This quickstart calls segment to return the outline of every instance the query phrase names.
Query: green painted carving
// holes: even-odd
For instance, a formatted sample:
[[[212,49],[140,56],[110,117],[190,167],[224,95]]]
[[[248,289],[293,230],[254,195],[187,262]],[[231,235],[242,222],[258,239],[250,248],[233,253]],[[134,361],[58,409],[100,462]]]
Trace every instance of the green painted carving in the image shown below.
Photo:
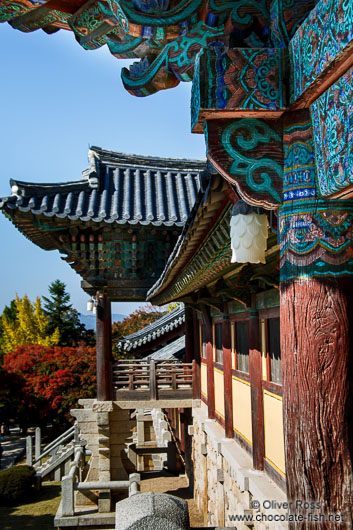
[[[353,275],[353,203],[349,201],[331,201],[317,200],[291,204],[280,209],[281,272],[281,281],[311,277],[338,276]]]
[[[125,88],[131,93],[137,96],[142,96],[149,95],[161,89],[168,88],[173,85],[175,86],[181,81],[189,81],[193,78],[195,58],[200,49],[206,46],[209,39],[217,39],[219,35],[223,35],[223,28],[220,30],[215,30],[206,26],[202,23],[199,23],[194,30],[184,37],[177,39],[171,43],[166,45],[161,53],[150,63],[146,57],[139,63],[134,63],[128,71],[125,67],[122,71],[122,78]]]
[[[257,111],[259,117],[269,117],[273,111],[279,114],[285,109],[284,100],[283,73],[283,50],[262,48],[258,49],[227,48],[221,43],[217,42],[203,49],[197,61],[197,74],[194,75],[192,93],[192,130],[200,132],[203,121],[209,117],[214,118],[230,117],[230,112],[234,110],[234,118],[241,111]]]
[[[244,47],[257,45],[261,47],[269,41],[269,16],[267,8],[267,0],[211,0],[208,4],[203,0],[181,0],[174,2],[167,0],[93,0],[84,4],[74,13],[61,13],[46,7],[46,4],[38,4],[24,0],[0,0],[0,21],[8,20],[15,28],[27,31],[48,27],[72,29],[80,45],[86,49],[94,49],[106,44],[114,55],[119,58],[142,58],[141,63],[123,71],[123,81],[127,89],[133,94],[139,96],[151,94],[159,90],[176,86],[181,81],[189,81],[193,78],[194,63],[197,52],[206,47],[219,36],[224,36],[225,32],[235,42],[244,42]],[[29,9],[31,14],[27,16]]]
[[[4,22],[10,20],[23,14],[35,8],[41,4],[38,2],[30,2],[26,0],[8,1],[10,0],[2,0],[0,3],[0,22]]]
[[[181,0],[173,7],[157,14],[153,13],[142,13],[132,7],[130,1],[124,0],[108,0],[114,13],[113,4],[120,6],[120,7],[127,17],[130,22],[135,24],[139,24],[143,26],[169,26],[178,24],[188,18],[197,11],[203,0]]]
[[[270,10],[271,22],[271,41],[274,47],[287,47],[291,39],[300,25],[302,24],[309,13],[315,5],[315,0],[273,0]]]
[[[316,179],[315,160],[310,115],[307,110],[286,115],[284,127],[284,198],[283,205],[279,210],[280,255],[281,263],[280,275],[282,281],[291,280],[300,278],[349,275],[353,274],[353,201],[329,201],[316,198],[316,190],[315,183]]]
[[[69,21],[69,25],[75,34],[76,38],[82,47],[86,49],[94,49],[103,46],[107,41],[107,34],[114,32],[114,27],[118,25],[118,20],[107,6],[107,4],[93,0],[89,3],[87,3],[72,16]]]
[[[353,67],[333,85],[319,98],[315,101],[311,108],[311,112],[316,154],[317,180],[318,191],[321,197],[327,197],[335,193],[342,192],[353,185]]]
[[[207,121],[208,139],[208,152],[207,157],[226,179],[236,186],[238,193],[246,202],[255,206],[262,206],[269,209],[276,209],[281,203],[283,168],[283,156],[281,122],[275,124],[269,120],[247,119],[237,119],[235,120],[211,120]]]
[[[69,14],[54,10],[51,10],[45,7],[40,6],[16,17],[9,21],[10,25],[15,29],[25,32],[30,32],[50,26],[54,24],[58,27],[66,28],[68,27],[67,22],[70,16]]]
[[[282,177],[282,167],[274,160],[268,157],[263,157],[259,159],[250,158],[241,153],[255,150],[261,147],[260,143],[267,145],[272,139],[276,142],[281,142],[280,136],[267,124],[254,119],[242,119],[233,124],[229,124],[223,132],[221,140],[227,152],[234,160],[230,170],[231,174],[239,177],[245,173],[246,175],[246,182],[250,188],[256,192],[268,192],[276,201],[280,202],[280,196],[272,184],[273,177],[270,173],[275,173],[280,180]],[[232,143],[235,138],[235,145]]]
[[[216,14],[222,14],[225,12],[229,13],[232,20],[236,25],[238,27],[248,27],[254,22],[254,18],[258,17],[263,21],[267,21],[269,17],[266,0],[210,0],[209,5],[210,11]]]
[[[337,62],[350,54],[353,42],[353,3],[349,0],[320,0],[297,31],[290,43],[289,50],[291,65],[291,103],[295,101],[327,72],[329,68],[333,68]]]

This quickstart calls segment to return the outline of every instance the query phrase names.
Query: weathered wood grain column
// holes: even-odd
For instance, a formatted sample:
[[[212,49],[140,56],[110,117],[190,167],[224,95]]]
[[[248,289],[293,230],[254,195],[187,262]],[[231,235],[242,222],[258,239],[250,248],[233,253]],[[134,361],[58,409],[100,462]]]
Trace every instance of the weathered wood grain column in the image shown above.
[[[325,200],[317,198],[315,159],[310,117],[307,110],[287,115],[284,132],[284,184],[283,205],[280,211],[281,281],[281,343],[283,387],[284,426],[288,498],[292,501],[317,501],[319,512],[324,514],[345,513],[344,525],[334,521],[321,521],[319,527],[325,529],[352,528],[353,492],[352,473],[353,437],[352,407],[353,401],[353,313],[351,308],[353,291],[353,203],[349,201]],[[311,528],[309,522],[299,522],[291,525],[295,528]],[[302,512],[301,506],[294,511]],[[306,516],[309,510],[304,510]]]
[[[224,400],[225,422],[225,434],[226,438],[234,438],[233,425],[233,409],[232,386],[232,370],[231,347],[231,326],[228,314],[223,314],[222,331],[223,353],[224,386]]]
[[[264,464],[265,448],[264,431],[263,395],[261,384],[262,378],[262,366],[261,349],[259,327],[259,316],[257,310],[251,310],[249,321],[249,372],[251,388],[251,400],[253,455],[253,467],[257,470],[264,470]]]
[[[96,359],[97,381],[97,401],[113,401],[112,367],[111,359],[112,357],[111,326],[111,303],[108,299],[106,294],[97,293],[96,332]]]

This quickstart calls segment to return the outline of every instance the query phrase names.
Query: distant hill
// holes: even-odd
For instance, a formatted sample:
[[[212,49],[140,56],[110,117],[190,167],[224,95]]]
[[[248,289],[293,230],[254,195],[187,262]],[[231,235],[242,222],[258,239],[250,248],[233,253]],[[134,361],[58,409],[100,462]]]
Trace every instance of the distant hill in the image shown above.
[[[94,314],[80,314],[80,320],[82,324],[84,324],[87,329],[91,329],[95,330],[96,328],[96,315]],[[112,314],[112,322],[121,321],[125,318],[126,318],[127,315],[117,314]]]

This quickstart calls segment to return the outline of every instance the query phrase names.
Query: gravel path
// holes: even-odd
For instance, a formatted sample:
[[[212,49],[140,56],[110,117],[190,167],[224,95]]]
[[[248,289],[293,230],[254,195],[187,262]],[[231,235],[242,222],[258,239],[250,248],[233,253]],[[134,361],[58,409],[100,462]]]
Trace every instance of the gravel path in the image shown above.
[[[196,528],[203,528],[204,526],[203,516],[198,510],[190,489],[188,486],[188,479],[185,475],[177,476],[159,472],[142,473],[141,488],[141,492],[146,492],[153,491],[163,493],[168,493],[184,499],[188,502],[190,521],[190,526]]]

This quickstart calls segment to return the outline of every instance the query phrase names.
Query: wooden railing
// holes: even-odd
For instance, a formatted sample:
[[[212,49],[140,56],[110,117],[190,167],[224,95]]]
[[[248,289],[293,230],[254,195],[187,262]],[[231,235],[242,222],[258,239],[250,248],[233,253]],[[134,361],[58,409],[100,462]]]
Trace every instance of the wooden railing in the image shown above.
[[[193,381],[195,378],[195,360],[191,363],[185,363],[169,361],[137,360],[118,360],[113,367],[113,382],[116,394],[116,399],[124,401],[131,400],[181,399],[193,399]]]

